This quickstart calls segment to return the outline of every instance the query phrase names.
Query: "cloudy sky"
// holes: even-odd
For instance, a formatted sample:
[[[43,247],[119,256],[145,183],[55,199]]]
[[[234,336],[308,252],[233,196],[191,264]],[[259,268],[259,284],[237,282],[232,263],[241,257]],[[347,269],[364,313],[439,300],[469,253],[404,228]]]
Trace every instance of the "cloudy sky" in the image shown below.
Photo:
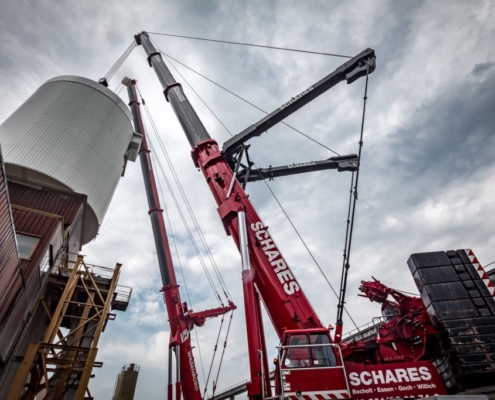
[[[359,326],[379,314],[379,306],[357,296],[360,281],[376,277],[388,285],[407,291],[416,291],[406,263],[410,253],[471,247],[484,265],[494,261],[495,135],[495,5],[489,1],[289,1],[88,1],[3,1],[0,14],[0,121],[4,120],[46,80],[58,75],[78,75],[97,80],[107,72],[139,31],[161,32],[354,55],[369,47],[376,50],[377,69],[370,77],[360,188],[346,307]],[[122,365],[133,362],[141,366],[136,399],[163,399],[166,393],[168,326],[159,290],[160,281],[139,163],[129,165],[125,177],[121,180],[98,237],[83,249],[89,263],[110,266],[120,261],[123,265],[121,283],[135,288],[130,308],[109,325],[100,342],[98,360],[105,362],[89,386],[97,399],[110,399],[115,378]],[[229,290],[239,307],[234,316],[218,387],[222,389],[248,377],[245,332],[241,293],[240,258],[231,238],[226,237],[204,180],[191,161],[188,144],[152,70],[148,67],[143,49],[138,47],[109,84],[115,90],[124,76],[135,78],[159,129],[160,134]],[[344,59],[155,36],[151,39],[167,53],[269,112],[341,65]],[[269,184],[331,283],[338,288],[350,174],[328,171],[277,179]],[[364,85],[362,79],[349,86],[342,83],[287,119],[288,123],[342,154],[357,153]],[[248,185],[250,196],[324,323],[335,323],[336,299],[266,186],[260,182]],[[187,86],[186,79],[234,135],[264,115],[177,64],[183,79],[171,68],[211,135],[222,144],[230,135]],[[264,136],[252,140],[251,154],[260,167],[324,159],[333,154],[284,126],[277,126]],[[175,262],[183,266],[193,308],[198,311],[217,304],[163,178],[161,184],[178,248]],[[220,321],[215,319],[198,331],[200,348],[195,340],[197,364],[201,379],[208,371]],[[278,342],[273,330],[266,328],[271,354]],[[351,330],[353,325],[346,317],[344,330]],[[164,158],[157,154],[172,179]],[[125,89],[119,95],[127,101]]]

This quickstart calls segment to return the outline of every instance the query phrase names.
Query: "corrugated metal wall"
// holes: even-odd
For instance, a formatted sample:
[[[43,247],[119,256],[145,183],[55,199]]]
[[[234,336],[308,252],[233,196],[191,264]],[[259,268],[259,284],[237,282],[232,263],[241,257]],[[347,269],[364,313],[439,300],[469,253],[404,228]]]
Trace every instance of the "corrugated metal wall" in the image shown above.
[[[67,196],[61,195],[57,193],[37,189],[24,185],[13,182],[9,182],[9,191],[11,203],[16,205],[41,211],[52,214],[58,215],[63,217],[65,226],[71,225],[80,210],[83,201]]]
[[[0,362],[5,361],[13,348],[19,335],[27,321],[28,312],[32,310],[43,288],[43,283],[40,271],[40,262],[48,250],[48,246],[53,236],[57,230],[62,230],[62,217],[39,214],[33,211],[16,209],[13,204],[13,217],[16,231],[41,237],[36,246],[30,260],[21,259],[19,271],[9,279],[5,276],[0,276],[0,285],[10,287],[10,291],[6,292],[1,304],[0,323]]]
[[[126,104],[112,92],[98,83],[85,78],[64,76],[52,79],[42,86],[17,110],[0,126],[0,141],[3,147],[5,165],[17,165],[52,178],[74,191],[88,196],[88,203],[96,217],[94,221],[86,221],[84,244],[94,238],[106,212],[124,167],[125,155],[131,154],[130,148],[136,150],[140,139],[135,136],[131,122],[130,112]],[[33,180],[40,179],[43,175],[33,176]]]
[[[56,232],[60,246],[64,229],[77,221],[82,212],[83,200],[45,191],[6,181],[4,168],[0,168],[0,365],[7,360],[27,320],[28,313],[33,307],[43,287],[42,277],[40,273],[40,262],[47,253],[49,245]],[[41,239],[35,248],[30,260],[20,259],[17,250],[15,231],[37,236]]]
[[[23,287],[23,280],[21,276],[20,261],[17,249],[15,234],[14,224],[9,200],[7,184],[1,151],[0,148],[0,362],[2,362],[6,353],[8,352],[8,346],[5,339],[2,339],[2,334],[6,329],[6,322],[8,316],[12,310],[16,300]]]

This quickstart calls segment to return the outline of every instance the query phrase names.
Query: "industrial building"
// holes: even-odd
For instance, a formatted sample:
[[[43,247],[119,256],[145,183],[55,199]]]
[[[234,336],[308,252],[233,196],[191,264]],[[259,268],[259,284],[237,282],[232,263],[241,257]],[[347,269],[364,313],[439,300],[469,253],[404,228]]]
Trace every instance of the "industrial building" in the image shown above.
[[[127,105],[103,85],[81,77],[63,76],[48,81],[0,126],[0,271],[0,399],[93,399],[88,386],[94,367],[102,366],[103,360],[97,360],[99,338],[116,311],[126,311],[133,289],[117,285],[122,265],[107,267],[90,265],[80,253],[82,246],[96,237],[120,177],[124,175],[128,161],[135,161],[139,148],[162,281],[162,290],[170,322],[170,332],[167,398],[194,400],[202,400],[191,344],[191,329],[202,326],[207,319],[225,314],[237,308],[226,294],[229,305],[194,313],[180,297],[155,180],[139,107],[135,80],[126,79],[136,134]],[[230,398],[247,390],[250,399],[374,399],[374,392],[386,392],[400,398],[416,398],[451,393],[492,394],[495,371],[493,338],[495,323],[495,288],[472,250],[464,249],[412,254],[407,262],[422,298],[387,287],[378,280],[360,282],[363,296],[382,305],[382,317],[347,337],[342,337],[342,322],[348,265],[344,263],[335,334],[320,321],[244,191],[247,180],[258,180],[249,168],[237,176],[244,152],[251,167],[244,141],[259,135],[340,81],[352,82],[366,75],[365,101],[369,74],[375,70],[374,50],[367,49],[320,82],[320,86],[301,93],[256,124],[227,141],[222,150],[209,135],[145,32],[134,37],[146,50],[149,64],[161,78],[165,97],[173,107],[191,145],[195,166],[202,170],[216,200],[222,222],[241,250],[244,297],[251,379],[211,397]],[[273,374],[269,373],[261,307],[262,298],[281,343]],[[117,378],[112,399],[133,399],[140,366],[127,364]],[[358,165],[341,165],[339,170],[359,173],[359,156],[351,155],[332,159],[333,170],[350,159]],[[293,165],[276,169],[278,176],[294,174]],[[175,382],[173,386],[172,356],[175,351]],[[356,175],[355,198],[349,197],[354,211],[358,180]],[[397,383],[423,381],[427,383],[391,386]],[[270,380],[275,382],[273,397]]]
[[[116,379],[112,400],[133,400],[139,372],[140,366],[132,363],[123,367],[121,371],[118,375]]]
[[[16,399],[20,396],[65,399],[92,398],[88,386],[93,367],[101,366],[103,361],[97,360],[98,340],[108,321],[115,319],[114,311],[125,311],[133,289],[118,285],[121,265],[102,267],[89,264],[79,253],[83,245],[96,237],[119,180],[124,174],[127,161],[135,161],[141,137],[133,131],[129,108],[119,97],[102,85],[85,78],[63,75],[46,82],[0,126],[0,399]]]

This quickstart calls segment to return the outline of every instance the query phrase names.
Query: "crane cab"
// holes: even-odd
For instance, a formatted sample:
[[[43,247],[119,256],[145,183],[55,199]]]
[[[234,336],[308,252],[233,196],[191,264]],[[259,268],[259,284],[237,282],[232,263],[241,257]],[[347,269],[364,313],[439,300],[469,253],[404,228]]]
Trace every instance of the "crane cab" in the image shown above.
[[[339,347],[332,342],[328,329],[320,328],[319,329],[285,330],[279,350],[279,355],[275,371],[275,387],[276,395],[281,399],[297,400],[330,399],[345,399],[350,397],[345,371]]]

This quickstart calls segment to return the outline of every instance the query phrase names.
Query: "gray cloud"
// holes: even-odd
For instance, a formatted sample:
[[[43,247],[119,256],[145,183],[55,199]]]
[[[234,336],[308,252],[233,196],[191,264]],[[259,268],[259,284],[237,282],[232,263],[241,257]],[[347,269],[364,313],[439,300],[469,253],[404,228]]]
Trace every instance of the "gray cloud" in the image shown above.
[[[67,4],[44,1],[20,1],[3,3],[0,18],[0,85],[0,121],[4,119],[44,82],[56,75],[79,74],[96,80],[104,75],[139,31],[145,30],[283,46],[353,55],[368,47],[376,49],[378,68],[370,78],[362,172],[347,306],[358,323],[368,323],[370,315],[379,315],[378,307],[356,296],[360,281],[375,276],[388,285],[413,292],[415,288],[405,262],[412,252],[471,246],[484,264],[495,260],[493,226],[495,168],[491,152],[494,146],[493,41],[495,30],[493,7],[489,1],[436,3],[432,2],[358,1],[291,1],[207,2],[190,0],[171,2],[83,2]],[[120,283],[134,286],[134,298],[128,311],[109,324],[101,340],[98,359],[106,362],[90,385],[97,398],[109,398],[115,376],[125,363],[136,362],[142,366],[136,398],[158,399],[164,397],[167,362],[168,327],[160,293],[160,282],[139,164],[131,164],[121,181],[97,239],[82,250],[91,263],[112,266],[118,261],[124,264]],[[109,85],[113,90],[125,74],[137,80],[224,278],[239,308],[235,315],[219,387],[226,387],[248,377],[238,253],[219,220],[215,204],[201,176],[190,161],[189,147],[141,49],[137,47]],[[269,112],[339,66],[344,60],[155,36],[151,37],[165,51]],[[269,183],[333,285],[339,282],[350,174],[329,171],[277,179]],[[357,151],[364,80],[348,85],[342,83],[287,119],[291,124],[343,154]],[[336,300],[263,183],[250,184],[247,190],[324,323],[335,322]],[[252,142],[252,155],[260,166],[328,158],[331,153],[280,125]],[[195,310],[212,307],[216,304],[177,211],[163,183],[165,201],[178,244],[179,256],[173,251],[175,263],[181,261]],[[178,65],[180,71],[234,134],[264,116]],[[222,144],[229,136],[184,83],[186,92],[212,136]],[[217,318],[198,330],[205,367],[210,358],[220,323]],[[266,320],[268,342],[272,353],[278,339]],[[182,290],[186,288],[178,272]],[[346,329],[354,327],[346,320]]]
[[[492,69],[495,64],[494,62],[486,62],[488,63],[483,63],[475,64],[475,65],[473,69],[473,75],[477,76],[482,75],[487,71],[491,69]]]

